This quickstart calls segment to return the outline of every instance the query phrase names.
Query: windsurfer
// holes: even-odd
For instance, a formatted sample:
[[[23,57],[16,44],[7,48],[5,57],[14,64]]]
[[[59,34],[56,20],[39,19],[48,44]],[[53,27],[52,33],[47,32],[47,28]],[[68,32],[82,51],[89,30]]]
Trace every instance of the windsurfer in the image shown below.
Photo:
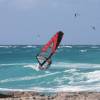
[[[45,62],[49,64],[46,64],[49,66],[46,67],[39,65],[39,69],[42,70],[48,69],[49,67],[52,63],[51,59],[49,59]]]
[[[49,68],[52,62],[51,59],[52,55],[54,54],[60,43],[62,39],[64,33],[60,31],[58,32],[45,44],[41,50],[41,51],[36,57],[39,64],[39,68],[40,70],[44,70]],[[48,49],[49,48],[51,49]],[[47,54],[46,55],[46,53],[47,53]]]

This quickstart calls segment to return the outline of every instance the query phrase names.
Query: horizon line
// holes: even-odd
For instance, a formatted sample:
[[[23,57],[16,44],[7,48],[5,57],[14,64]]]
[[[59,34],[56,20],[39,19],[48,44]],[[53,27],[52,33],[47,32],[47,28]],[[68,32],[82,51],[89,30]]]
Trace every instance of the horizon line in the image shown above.
[[[0,44],[0,46],[5,46],[10,45],[14,46],[12,45],[23,45],[21,46],[28,45],[34,46],[38,45],[36,46],[41,45],[46,45],[44,44]],[[75,45],[100,45],[100,44],[62,44],[58,46],[62,46]]]

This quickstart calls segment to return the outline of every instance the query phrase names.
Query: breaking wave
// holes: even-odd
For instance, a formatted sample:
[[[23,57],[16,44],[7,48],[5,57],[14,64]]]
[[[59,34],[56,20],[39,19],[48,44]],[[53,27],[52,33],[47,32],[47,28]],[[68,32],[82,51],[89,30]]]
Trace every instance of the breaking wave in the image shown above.
[[[83,53],[88,51],[86,50],[88,49],[83,49],[85,50],[80,50],[80,52],[84,52]]]
[[[23,48],[37,48],[37,46],[35,45],[25,45],[27,46],[23,46]]]
[[[51,65],[50,69],[57,68],[57,69],[62,68],[92,68],[90,69],[96,68],[100,68],[100,64],[96,64],[84,63],[69,63],[59,62],[55,62]],[[31,68],[37,70],[38,70],[38,63],[9,63],[7,64],[0,64],[0,67],[12,66],[16,66],[14,65],[19,66],[26,68]]]
[[[60,46],[57,48],[72,48],[72,46],[66,45],[64,46]]]
[[[24,89],[12,89],[0,88],[3,90],[12,90],[10,91],[15,90],[22,91],[26,90],[28,91],[32,91],[36,90],[34,91],[45,92],[53,92],[70,91],[72,92],[77,91],[100,91],[100,70],[96,70],[96,68],[100,68],[100,64],[79,64],[81,63],[77,64],[63,63],[56,63],[58,64],[54,64],[50,67],[54,68],[62,66],[62,67],[67,69],[62,70],[58,70],[54,72],[52,72],[52,70],[45,71],[41,73],[37,74],[39,75],[34,75],[21,77],[9,78],[0,80],[0,84],[4,84],[5,83],[10,84],[8,83],[13,84],[13,82],[29,81],[33,80],[33,85],[32,83],[28,85],[28,87]],[[46,86],[47,87],[40,85],[42,86],[37,86],[37,84],[34,84],[34,81],[37,80],[42,80],[40,79],[44,79],[47,81],[43,81],[45,85],[51,84],[55,84],[57,85]],[[82,69],[76,69],[79,68],[88,68],[86,67],[91,68],[93,67],[95,70],[86,72],[82,71],[79,71]],[[30,64],[28,66],[28,64],[24,66],[24,68],[28,68],[28,67],[33,69],[34,65]],[[53,78],[52,81],[48,80],[48,78],[49,78],[51,77]],[[68,81],[67,83],[65,82]],[[60,75],[62,76],[59,76]]]
[[[84,63],[66,63],[62,62],[58,62],[51,65],[53,66],[50,66],[54,68],[55,67],[60,68],[58,67],[65,68],[85,68],[83,67],[87,68],[89,67],[90,68],[100,68],[100,64],[96,64]]]
[[[100,46],[92,46],[90,47],[95,49],[96,48],[100,48]]]
[[[0,88],[0,91],[21,91],[19,92],[26,91],[30,91],[43,92],[52,92],[50,93],[54,92],[52,93],[59,92],[76,92],[85,91],[96,92],[100,92],[100,85],[92,86],[73,86],[63,85],[61,86],[53,88],[55,87],[51,88],[53,87],[49,88],[39,87],[31,87],[27,89],[19,89],[5,88]]]
[[[53,75],[60,73],[62,72],[54,72],[56,73],[51,73],[43,75],[33,76],[28,76],[16,78],[12,78],[1,80],[0,79],[0,83],[4,83],[17,81],[24,81],[22,80],[26,81],[24,80],[30,80],[42,78]]]

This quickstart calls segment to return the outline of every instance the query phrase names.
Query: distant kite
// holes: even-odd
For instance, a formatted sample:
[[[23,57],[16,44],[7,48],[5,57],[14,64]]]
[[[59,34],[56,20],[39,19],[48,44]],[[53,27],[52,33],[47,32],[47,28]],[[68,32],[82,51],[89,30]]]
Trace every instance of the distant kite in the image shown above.
[[[91,26],[92,29],[95,30],[96,30],[96,27],[95,26]]]
[[[80,14],[79,13],[75,13],[74,16],[75,18],[79,16]]]

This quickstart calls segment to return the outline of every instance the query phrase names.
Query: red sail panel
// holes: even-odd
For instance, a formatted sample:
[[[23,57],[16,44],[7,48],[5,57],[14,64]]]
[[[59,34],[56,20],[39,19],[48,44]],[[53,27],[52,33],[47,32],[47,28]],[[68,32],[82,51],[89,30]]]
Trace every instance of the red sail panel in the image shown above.
[[[46,52],[47,51],[50,46],[52,50],[52,53],[56,52],[55,51],[56,46],[57,42],[58,34],[55,34],[47,43],[47,45],[46,43],[42,49],[43,52]]]
[[[44,47],[42,48],[42,52],[46,52],[50,46],[52,50],[52,53],[55,53],[55,52],[58,46],[58,47],[61,40],[62,39],[63,33],[62,32],[58,32],[47,42],[47,44],[44,45]],[[59,37],[61,37],[59,38]],[[59,40],[60,39],[60,40]]]

